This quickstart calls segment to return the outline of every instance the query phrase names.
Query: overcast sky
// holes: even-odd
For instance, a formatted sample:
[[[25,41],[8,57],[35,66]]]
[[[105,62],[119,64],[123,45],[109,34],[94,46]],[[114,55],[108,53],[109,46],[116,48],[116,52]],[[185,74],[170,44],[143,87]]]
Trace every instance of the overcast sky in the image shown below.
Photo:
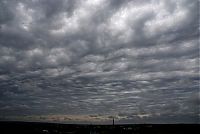
[[[40,118],[49,121],[62,121],[66,122],[73,121],[91,122],[96,121],[102,122],[109,121],[113,115],[119,123],[198,123],[200,98],[199,100],[199,68],[198,64],[199,58],[198,38],[199,38],[199,0],[0,0],[0,114],[1,118],[23,117],[32,120]]]

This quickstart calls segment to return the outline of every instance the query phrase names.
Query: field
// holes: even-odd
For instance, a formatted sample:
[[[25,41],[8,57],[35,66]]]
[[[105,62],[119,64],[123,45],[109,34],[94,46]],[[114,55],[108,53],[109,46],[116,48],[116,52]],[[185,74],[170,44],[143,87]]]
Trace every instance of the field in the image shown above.
[[[67,124],[49,123],[29,122],[17,122],[3,121],[1,122],[0,123],[0,133],[3,134],[55,134],[192,134],[197,133],[200,125],[198,124],[137,124],[133,125],[129,124],[123,125],[95,125],[75,124]]]

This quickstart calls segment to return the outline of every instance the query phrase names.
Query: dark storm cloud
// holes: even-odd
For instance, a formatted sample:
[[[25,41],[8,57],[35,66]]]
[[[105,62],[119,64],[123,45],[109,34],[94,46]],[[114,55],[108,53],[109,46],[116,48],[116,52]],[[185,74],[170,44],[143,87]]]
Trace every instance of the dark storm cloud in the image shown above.
[[[84,1],[80,0],[12,0],[14,1],[0,0],[0,7],[0,114],[3,116],[62,114],[89,115],[97,114],[108,115],[114,115],[119,118],[119,122],[151,122],[172,122],[196,122],[199,115],[199,93],[198,88],[199,74],[199,56],[198,39],[199,35],[198,8],[199,1],[195,0],[162,0],[158,1],[154,0],[150,1],[143,0],[138,2],[134,0],[88,0]]]

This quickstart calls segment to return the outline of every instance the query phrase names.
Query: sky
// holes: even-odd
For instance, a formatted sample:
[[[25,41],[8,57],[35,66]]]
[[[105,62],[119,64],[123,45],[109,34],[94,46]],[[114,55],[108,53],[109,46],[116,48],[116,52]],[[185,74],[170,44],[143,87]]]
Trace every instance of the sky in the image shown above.
[[[96,122],[101,123],[111,122],[113,116],[118,123],[199,123],[200,112],[199,81],[199,0],[0,0],[0,120],[19,120],[64,122],[79,123],[92,123]]]

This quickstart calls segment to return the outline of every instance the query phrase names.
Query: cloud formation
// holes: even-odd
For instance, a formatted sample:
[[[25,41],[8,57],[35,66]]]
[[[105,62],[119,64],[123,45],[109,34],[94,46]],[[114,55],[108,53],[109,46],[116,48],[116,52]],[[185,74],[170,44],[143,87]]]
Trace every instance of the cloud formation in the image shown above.
[[[167,123],[174,119],[176,122],[191,122],[196,123],[199,116],[199,48],[198,44],[199,32],[199,17],[198,0],[162,0],[158,1],[154,0],[143,0],[139,1],[131,0],[32,0],[16,0],[14,1],[0,0],[0,115],[5,116],[38,115],[47,115],[51,114],[60,115],[92,115],[96,114],[109,115],[116,115],[125,114],[126,119],[120,121],[135,123],[141,122],[140,118],[144,117],[142,121],[157,123],[157,119]],[[132,117],[142,117],[137,119]]]

